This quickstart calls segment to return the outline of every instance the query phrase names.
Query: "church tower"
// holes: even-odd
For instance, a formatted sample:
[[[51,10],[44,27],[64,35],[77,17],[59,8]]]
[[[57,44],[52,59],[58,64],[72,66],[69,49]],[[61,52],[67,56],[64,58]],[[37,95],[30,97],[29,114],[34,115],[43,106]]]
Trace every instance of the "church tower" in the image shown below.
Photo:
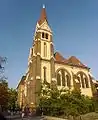
[[[38,100],[38,94],[37,94],[40,90],[41,84],[47,82],[47,83],[51,83],[51,81],[55,79],[55,74],[54,57],[54,51],[52,35],[52,31],[50,27],[48,22],[46,12],[44,4],[42,9],[40,17],[38,21],[37,22],[35,31],[33,41],[33,45],[31,49],[30,47],[30,52],[28,60],[28,69],[26,77],[26,83],[27,93],[27,103],[29,104],[34,103],[32,104],[37,104]]]

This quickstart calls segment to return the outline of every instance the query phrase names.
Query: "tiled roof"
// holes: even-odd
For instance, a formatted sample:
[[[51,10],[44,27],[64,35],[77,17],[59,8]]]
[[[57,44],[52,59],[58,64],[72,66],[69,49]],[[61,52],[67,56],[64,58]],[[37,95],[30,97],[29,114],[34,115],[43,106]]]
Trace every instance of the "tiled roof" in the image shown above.
[[[54,55],[55,57],[56,62],[57,61],[60,61],[63,62],[67,60],[58,52],[57,51]]]
[[[78,59],[74,56],[69,57],[71,58],[66,59],[58,52],[57,51],[54,55],[55,59],[56,62],[70,65],[75,66],[86,68],[89,68],[85,65]]]
[[[85,65],[81,63],[79,59],[78,60],[75,56],[71,56],[68,60],[68,63],[72,63],[72,64],[84,67],[87,67]]]
[[[41,15],[40,14],[40,19],[38,21],[39,26],[40,25],[46,20],[47,22],[47,17],[45,8],[42,8]]]

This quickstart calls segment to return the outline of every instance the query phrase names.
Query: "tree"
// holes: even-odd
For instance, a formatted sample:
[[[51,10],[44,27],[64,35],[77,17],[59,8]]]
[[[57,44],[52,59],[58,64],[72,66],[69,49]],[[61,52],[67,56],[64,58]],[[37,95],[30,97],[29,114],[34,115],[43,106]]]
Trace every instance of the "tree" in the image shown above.
[[[14,111],[17,107],[17,93],[16,89],[11,88],[11,89],[8,90],[9,95],[8,108]]]
[[[8,82],[7,84],[6,80],[0,80],[0,106],[2,111],[7,108],[8,100],[9,95],[8,94]]]
[[[3,110],[7,108],[8,100],[8,81],[7,83],[6,78],[3,73],[4,73],[4,63],[6,62],[6,58],[5,57],[1,57],[0,55],[0,106],[1,110]]]

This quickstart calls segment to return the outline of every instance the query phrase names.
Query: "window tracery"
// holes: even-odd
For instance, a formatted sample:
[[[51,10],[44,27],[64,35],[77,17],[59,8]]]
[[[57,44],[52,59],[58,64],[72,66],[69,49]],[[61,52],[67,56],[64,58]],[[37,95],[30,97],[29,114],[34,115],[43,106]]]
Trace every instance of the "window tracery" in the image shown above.
[[[70,87],[71,82],[70,84],[70,82],[71,78],[69,72],[64,69],[59,69],[61,70],[57,71],[57,85],[60,86],[66,87],[64,86],[69,87]]]
[[[89,88],[89,85],[87,75],[86,77],[85,73],[81,72],[78,72],[77,75],[79,78],[80,84],[82,89],[83,88]]]

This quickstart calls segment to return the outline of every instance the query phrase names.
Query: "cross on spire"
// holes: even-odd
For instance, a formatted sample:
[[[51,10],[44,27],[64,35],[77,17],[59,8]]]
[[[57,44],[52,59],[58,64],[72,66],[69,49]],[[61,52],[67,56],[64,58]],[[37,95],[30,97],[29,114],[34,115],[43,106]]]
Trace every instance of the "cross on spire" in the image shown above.
[[[45,8],[45,4],[43,4],[43,8]]]

